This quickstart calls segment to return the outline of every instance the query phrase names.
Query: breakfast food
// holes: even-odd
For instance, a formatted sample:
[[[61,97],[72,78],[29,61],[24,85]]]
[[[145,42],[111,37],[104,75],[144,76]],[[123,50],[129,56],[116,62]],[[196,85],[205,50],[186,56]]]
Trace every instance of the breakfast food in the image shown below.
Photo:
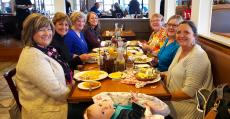
[[[139,74],[138,72],[135,76],[137,80],[142,81],[151,81],[155,79],[156,77],[157,79],[157,74],[147,75],[149,74],[139,72]]]
[[[83,85],[85,88],[90,88],[91,87],[92,88],[100,86],[100,82],[84,82]]]
[[[110,78],[117,79],[122,78],[123,74],[122,72],[113,72],[115,73],[111,73],[109,76]]]
[[[83,80],[96,80],[100,77],[98,76],[104,73],[100,71],[88,71],[83,73],[78,77],[81,78]]]

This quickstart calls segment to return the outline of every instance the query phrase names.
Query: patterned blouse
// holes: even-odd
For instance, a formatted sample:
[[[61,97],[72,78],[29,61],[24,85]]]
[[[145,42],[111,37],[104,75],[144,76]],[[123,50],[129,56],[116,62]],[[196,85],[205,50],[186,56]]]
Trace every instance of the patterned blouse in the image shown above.
[[[156,51],[154,50],[159,50],[163,45],[167,36],[166,30],[163,26],[158,32],[152,32],[152,33],[149,39],[148,44],[148,45],[153,46],[153,50]]]

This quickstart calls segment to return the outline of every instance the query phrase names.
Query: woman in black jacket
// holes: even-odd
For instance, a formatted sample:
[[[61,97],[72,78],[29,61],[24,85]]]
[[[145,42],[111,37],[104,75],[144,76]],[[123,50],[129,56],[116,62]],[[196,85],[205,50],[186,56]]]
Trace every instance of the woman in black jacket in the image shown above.
[[[51,43],[51,45],[55,47],[60,54],[64,61],[68,63],[70,66],[71,70],[73,70],[77,68],[77,65],[81,65],[82,63],[82,61],[90,59],[89,58],[89,56],[84,54],[79,56],[75,54],[73,55],[71,55],[68,48],[65,44],[64,42],[64,38],[68,31],[70,26],[71,26],[71,23],[68,16],[65,14],[61,12],[57,12],[54,16],[52,20],[55,26],[55,34]]]
[[[99,23],[97,14],[94,12],[89,12],[87,15],[87,19],[85,27],[83,31],[84,32],[84,36],[88,46],[89,51],[92,51],[93,47],[94,48],[100,47],[100,42],[102,39],[100,33]]]

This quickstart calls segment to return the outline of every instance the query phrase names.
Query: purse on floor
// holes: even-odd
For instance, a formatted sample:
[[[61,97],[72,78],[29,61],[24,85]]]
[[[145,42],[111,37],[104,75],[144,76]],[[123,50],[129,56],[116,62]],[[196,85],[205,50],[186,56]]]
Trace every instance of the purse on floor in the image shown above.
[[[196,94],[198,103],[197,108],[200,111],[204,113],[204,119],[230,119],[230,87],[226,84],[221,84],[223,85],[219,85],[211,92],[206,89],[200,89]]]

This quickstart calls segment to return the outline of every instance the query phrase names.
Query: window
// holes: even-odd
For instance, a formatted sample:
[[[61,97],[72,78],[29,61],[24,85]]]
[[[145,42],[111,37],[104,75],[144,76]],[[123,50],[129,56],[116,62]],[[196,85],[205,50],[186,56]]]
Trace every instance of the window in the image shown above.
[[[73,10],[74,12],[74,10],[79,11],[81,10],[81,5],[80,0],[73,0],[71,7]]]
[[[9,0],[0,0],[0,13],[13,13],[13,2]]]
[[[148,10],[148,0],[143,0],[143,12],[147,12]],[[127,10],[129,4],[131,0],[124,0],[124,5]],[[138,0],[138,1],[140,4],[140,9],[142,9],[142,0]]]
[[[97,0],[95,1],[101,3],[101,5],[100,9],[103,11],[109,11],[111,9],[111,5],[117,2],[119,2],[119,0]],[[128,8],[128,5],[131,0],[120,0],[120,5],[123,10]],[[148,9],[148,0],[143,0],[143,10],[145,13]],[[140,4],[140,10],[142,7],[142,0],[138,0],[138,1]]]
[[[45,10],[47,13],[48,14],[54,14],[54,0],[47,0],[43,3],[45,4],[44,7],[45,5]]]

